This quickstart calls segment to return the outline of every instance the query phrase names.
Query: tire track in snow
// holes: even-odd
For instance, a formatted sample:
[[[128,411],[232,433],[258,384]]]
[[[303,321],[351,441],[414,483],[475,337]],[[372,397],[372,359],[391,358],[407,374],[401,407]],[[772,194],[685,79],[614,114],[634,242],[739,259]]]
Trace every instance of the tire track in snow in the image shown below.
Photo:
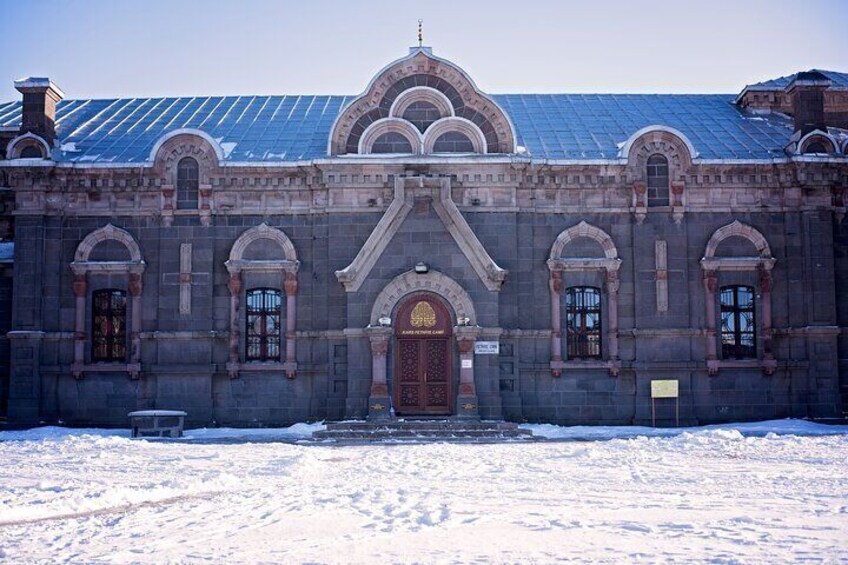
[[[156,500],[145,501],[136,503],[130,503],[79,512],[73,512],[42,517],[11,520],[0,520],[0,527],[34,524],[45,522],[65,520],[117,513],[128,512],[143,508],[174,504],[185,501],[196,499],[210,499],[220,495],[237,492],[230,490],[218,490],[168,497]]]

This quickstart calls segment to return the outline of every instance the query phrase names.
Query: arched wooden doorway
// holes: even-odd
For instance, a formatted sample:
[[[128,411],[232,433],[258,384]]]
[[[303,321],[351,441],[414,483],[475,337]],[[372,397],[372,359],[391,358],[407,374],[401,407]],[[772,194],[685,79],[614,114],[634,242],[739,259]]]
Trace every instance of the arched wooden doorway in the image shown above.
[[[417,293],[405,299],[397,311],[395,326],[394,408],[398,415],[448,415],[452,413],[452,400],[453,394],[451,348],[452,320],[447,309],[435,295],[428,293]]]

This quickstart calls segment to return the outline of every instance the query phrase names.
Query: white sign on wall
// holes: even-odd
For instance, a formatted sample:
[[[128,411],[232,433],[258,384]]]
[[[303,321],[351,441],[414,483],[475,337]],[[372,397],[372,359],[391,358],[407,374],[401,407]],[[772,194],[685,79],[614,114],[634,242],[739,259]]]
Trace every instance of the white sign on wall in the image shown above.
[[[495,355],[499,354],[499,342],[495,341],[479,341],[475,343],[475,354],[482,355]]]
[[[468,359],[464,359],[462,360],[461,361],[461,368],[473,368],[473,364],[472,360]]]

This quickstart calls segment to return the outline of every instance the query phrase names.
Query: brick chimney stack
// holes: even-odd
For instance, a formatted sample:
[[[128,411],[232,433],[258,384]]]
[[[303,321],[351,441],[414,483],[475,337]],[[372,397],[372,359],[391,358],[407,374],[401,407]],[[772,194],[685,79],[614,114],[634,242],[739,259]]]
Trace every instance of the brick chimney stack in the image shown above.
[[[52,147],[56,138],[55,129],[56,104],[64,98],[64,94],[60,88],[48,78],[28,77],[14,81],[15,88],[23,94],[23,115],[21,133],[30,132],[41,137],[47,142],[48,146]]]
[[[824,100],[824,93],[831,85],[831,80],[820,72],[814,71],[799,72],[784,90],[791,97],[795,130],[800,131],[802,136],[816,129],[826,131],[826,126]]]

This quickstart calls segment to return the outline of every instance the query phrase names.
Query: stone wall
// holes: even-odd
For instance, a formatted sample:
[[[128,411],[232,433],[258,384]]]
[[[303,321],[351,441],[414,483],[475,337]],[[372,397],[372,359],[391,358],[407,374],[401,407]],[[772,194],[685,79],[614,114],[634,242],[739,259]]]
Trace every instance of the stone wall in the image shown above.
[[[668,208],[638,207],[639,171],[626,166],[566,165],[544,169],[528,162],[429,166],[414,172],[395,165],[349,164],[284,173],[268,169],[210,173],[210,214],[173,212],[166,223],[160,195],[167,182],[154,171],[104,170],[11,171],[10,180],[17,197],[15,287],[10,339],[12,364],[9,417],[17,422],[60,421],[76,425],[126,425],[127,411],[149,408],[187,409],[190,425],[280,426],[308,419],[365,417],[372,383],[372,351],[366,331],[377,295],[394,279],[420,263],[456,282],[472,300],[482,339],[500,341],[500,355],[476,355],[474,376],[480,416],[567,424],[648,423],[651,419],[650,380],[679,379],[681,420],[700,423],[782,417],[832,417],[840,414],[840,375],[844,375],[844,341],[846,248],[841,203],[833,189],[848,184],[839,164],[802,162],[783,165],[693,165],[682,159],[671,172],[683,195]],[[235,379],[228,371],[231,307],[227,261],[236,238],[263,222],[286,233],[297,253],[297,372],[254,370],[245,364]],[[140,372],[134,376],[127,366],[90,366],[74,378],[77,301],[72,263],[81,240],[109,223],[126,231],[137,243],[145,265],[141,279]],[[552,370],[551,275],[547,261],[558,235],[584,221],[612,239],[620,260],[617,281],[618,359],[609,359],[609,335],[605,335],[605,358],[596,364],[564,362],[559,376]],[[763,362],[766,336],[759,330],[756,360],[708,365],[705,275],[701,260],[714,232],[735,222],[763,235],[775,262],[770,280],[773,365]],[[425,187],[409,197],[411,207],[357,289],[345,289],[335,274],[351,265],[392,203],[399,177],[409,186]],[[481,274],[479,260],[457,234],[464,229],[441,216],[435,205],[447,199],[454,203],[467,226],[497,266],[509,272],[499,288]],[[563,272],[564,286],[586,284],[603,288],[604,326],[609,326],[609,292],[601,272]],[[750,257],[758,252],[750,240],[734,235],[718,245],[716,258]],[[578,238],[566,247],[567,257],[592,260],[603,256],[604,248],[594,240]],[[129,288],[127,275],[104,272],[88,275],[87,293],[100,288]],[[718,284],[746,284],[762,290],[757,270],[719,272]],[[123,247],[104,242],[93,248],[92,261],[127,261]],[[246,286],[282,286],[280,277],[253,272],[243,280]],[[673,419],[673,402],[656,405],[661,422]],[[190,273],[181,264],[181,245],[191,244]],[[190,312],[181,307],[181,288],[190,285]],[[390,344],[387,361],[390,387],[394,353]],[[454,356],[454,379],[459,379],[459,355]],[[432,192],[427,185],[448,186],[447,192]],[[269,251],[250,248],[261,261]],[[757,320],[764,316],[759,295]],[[83,314],[89,332],[91,313]]]

